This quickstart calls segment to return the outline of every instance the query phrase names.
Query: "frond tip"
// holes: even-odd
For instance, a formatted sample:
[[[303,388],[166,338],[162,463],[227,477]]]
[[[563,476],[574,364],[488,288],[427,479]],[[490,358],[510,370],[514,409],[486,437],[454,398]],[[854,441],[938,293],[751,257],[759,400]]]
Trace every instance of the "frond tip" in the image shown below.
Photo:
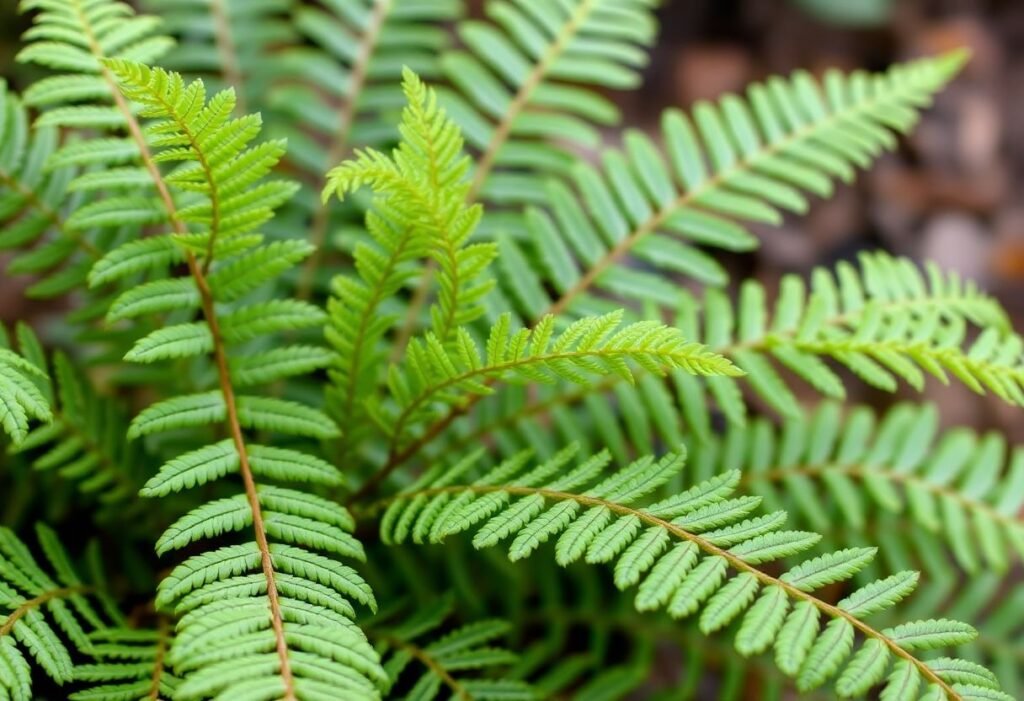
[[[948,666],[935,668],[914,652],[963,645],[976,635],[970,626],[953,620],[916,621],[878,631],[863,620],[896,604],[915,589],[918,573],[904,572],[856,589],[835,605],[813,592],[851,578],[874,558],[874,549],[854,548],[830,553],[802,562],[777,578],[761,566],[798,554],[815,544],[820,536],[810,532],[781,530],[785,512],[751,516],[761,501],[755,497],[732,497],[740,473],[729,472],[646,506],[637,502],[676,475],[684,464],[684,453],[642,458],[618,472],[602,477],[610,458],[606,451],[569,468],[575,449],[571,448],[525,472],[527,454],[511,458],[476,480],[466,479],[475,462],[469,458],[453,468],[436,467],[395,498],[381,519],[382,538],[388,543],[438,541],[457,533],[474,530],[473,545],[483,549],[511,537],[510,559],[525,558],[545,542],[555,538],[555,558],[562,566],[581,559],[594,563],[614,562],[614,582],[621,590],[638,584],[635,606],[640,610],[666,609],[674,619],[698,614],[701,631],[712,633],[740,620],[735,646],[744,655],[758,654],[774,646],[777,665],[804,691],[816,688],[833,678],[841,696],[860,696],[879,684],[885,687],[883,698],[915,699],[918,688],[939,699],[986,698],[1010,701],[987,676],[984,690],[965,683]]]

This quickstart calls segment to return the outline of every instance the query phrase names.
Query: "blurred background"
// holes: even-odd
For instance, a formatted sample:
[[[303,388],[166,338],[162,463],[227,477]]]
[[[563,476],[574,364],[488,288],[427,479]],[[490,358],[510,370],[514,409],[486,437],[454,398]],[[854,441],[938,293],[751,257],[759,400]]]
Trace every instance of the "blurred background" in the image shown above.
[[[783,272],[807,272],[815,266],[854,256],[859,249],[879,247],[920,260],[931,259],[976,280],[1011,310],[1017,329],[1024,329],[1024,118],[1024,2],[1011,0],[663,0],[661,36],[641,91],[619,95],[628,125],[654,131],[662,108],[716,97],[774,73],[787,73],[800,67],[819,73],[829,67],[878,69],[915,56],[967,46],[973,58],[897,153],[886,156],[851,186],[839,186],[831,200],[816,202],[808,216],[788,219],[783,227],[761,229],[762,250],[731,262],[739,271],[758,276],[770,286]],[[928,394],[941,405],[944,421],[1006,430],[1014,441],[1024,441],[1024,422],[1017,411],[1001,403],[978,397],[962,386],[940,388],[932,382]],[[29,76],[13,62],[18,36],[28,26],[13,0],[0,0],[0,70],[16,87]],[[30,318],[44,310],[22,301],[18,289],[27,282],[0,278],[0,319]],[[483,0],[473,0],[477,13]],[[867,394],[853,399],[873,400]]]

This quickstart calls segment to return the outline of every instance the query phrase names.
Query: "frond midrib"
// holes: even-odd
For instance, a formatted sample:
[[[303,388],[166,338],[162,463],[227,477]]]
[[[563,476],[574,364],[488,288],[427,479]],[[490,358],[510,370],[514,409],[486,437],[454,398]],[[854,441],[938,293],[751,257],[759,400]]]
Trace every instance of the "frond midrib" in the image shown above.
[[[880,631],[844,610],[763,571],[724,549],[713,544],[698,534],[691,533],[670,522],[642,510],[597,497],[541,488],[506,485],[458,485],[409,491],[398,495],[403,499],[422,497],[426,498],[442,494],[474,493],[481,494],[501,492],[521,496],[536,496],[557,501],[573,501],[585,507],[602,507],[621,516],[633,516],[646,525],[660,528],[680,540],[693,543],[707,555],[723,558],[734,571],[751,575],[763,586],[773,586],[781,588],[789,598],[807,602],[831,619],[841,619],[867,637],[878,640],[894,655],[910,663],[924,679],[940,688],[951,701],[962,701],[962,696],[925,663]],[[394,498],[378,501],[370,510],[375,511],[395,499]]]
[[[24,601],[8,614],[6,619],[0,627],[0,638],[10,634],[19,620],[32,611],[41,607],[50,601],[68,598],[93,591],[92,587],[81,585],[53,589]]]

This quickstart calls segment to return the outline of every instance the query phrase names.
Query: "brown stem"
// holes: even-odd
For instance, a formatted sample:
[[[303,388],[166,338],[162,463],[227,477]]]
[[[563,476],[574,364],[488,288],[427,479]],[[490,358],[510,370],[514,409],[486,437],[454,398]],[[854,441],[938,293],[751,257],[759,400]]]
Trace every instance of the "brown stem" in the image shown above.
[[[31,611],[40,607],[51,600],[68,598],[75,595],[88,592],[92,588],[85,586],[75,586],[51,590],[23,602],[8,615],[6,620],[0,627],[0,638],[10,634],[17,622]]]
[[[168,649],[168,645],[170,636],[170,630],[168,622],[165,618],[161,617],[159,625],[156,655],[154,661],[154,665],[148,697],[151,701],[160,701],[160,686],[163,674],[165,670],[165,660]]]
[[[406,651],[438,677],[452,691],[453,697],[465,701],[473,701],[473,697],[465,687],[449,673],[447,669],[423,648],[409,642],[390,636],[382,636],[380,639],[395,647]]]
[[[238,415],[236,398],[231,380],[224,342],[220,329],[213,296],[204,272],[193,252],[189,250],[186,254],[186,263],[200,294],[201,306],[213,339],[213,353],[220,387],[226,409],[226,424],[239,457],[239,467],[249,505],[252,512],[254,536],[260,553],[263,572],[267,582],[267,595],[271,612],[271,622],[275,637],[286,701],[296,701],[295,685],[289,658],[278,591],[260,504]],[[104,68],[103,74],[128,124],[130,134],[137,144],[144,163],[156,186],[176,233],[186,235],[187,229],[178,216],[175,204],[154,160],[137,121],[128,106],[108,69]],[[212,181],[212,173],[200,154],[208,179]],[[186,131],[197,154],[195,136]]]
[[[762,586],[775,586],[785,591],[789,598],[808,602],[831,619],[840,618],[867,637],[879,640],[892,654],[912,664],[926,681],[939,687],[951,701],[962,701],[962,697],[931,668],[887,636],[848,612],[765,572],[748,563],[740,557],[698,535],[687,531],[671,522],[644,511],[596,497],[540,488],[493,485],[463,485],[421,490],[401,495],[405,499],[414,496],[429,496],[446,493],[462,493],[469,492],[483,494],[497,492],[504,492],[511,495],[526,496],[538,495],[544,498],[559,501],[574,501],[586,507],[603,507],[616,514],[635,517],[643,523],[663,529],[680,540],[692,543],[708,555],[723,558],[734,571],[747,574],[755,578]],[[394,501],[390,499],[380,503]]]

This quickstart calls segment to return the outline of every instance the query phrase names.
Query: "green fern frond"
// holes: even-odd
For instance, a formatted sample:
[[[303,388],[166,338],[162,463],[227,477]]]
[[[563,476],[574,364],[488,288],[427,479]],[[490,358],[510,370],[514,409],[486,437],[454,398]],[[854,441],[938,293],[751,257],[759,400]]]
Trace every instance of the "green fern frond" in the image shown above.
[[[99,661],[89,664],[78,664],[74,670],[74,678],[76,682],[88,684],[90,688],[70,694],[71,701],[120,701],[126,699],[170,699],[175,697],[176,689],[180,682],[167,667],[166,656],[171,637],[170,627],[166,626],[158,630],[115,628],[96,632],[90,635],[92,642],[91,655]]]
[[[471,197],[503,204],[534,202],[543,197],[538,187],[541,175],[566,172],[574,160],[564,143],[594,148],[602,141],[595,125],[605,126],[619,121],[618,108],[599,91],[636,87],[649,57],[644,49],[653,42],[657,29],[651,0],[571,0],[562,3],[541,5],[525,0],[505,0],[486,4],[487,20],[469,20],[458,24],[457,33],[465,48],[443,55],[442,70],[454,88],[443,92],[442,102],[481,155],[472,177]]]
[[[482,215],[481,205],[465,205],[470,185],[463,179],[471,163],[462,151],[462,134],[439,105],[435,93],[410,71],[403,72],[403,86],[408,102],[403,114],[400,129],[402,141],[390,158],[372,149],[358,152],[357,157],[330,171],[324,197],[333,192],[340,196],[363,185],[370,185],[386,206],[387,217],[393,229],[414,228],[416,238],[428,245],[431,258],[440,269],[438,302],[431,310],[433,333],[444,343],[448,342],[458,326],[470,323],[483,314],[482,299],[493,284],[484,274],[497,252],[493,243],[468,243]]]
[[[784,505],[816,529],[834,529],[836,512],[851,530],[863,532],[871,521],[871,505],[890,512],[905,512],[915,525],[942,538],[962,566],[972,574],[986,567],[1005,572],[1012,552],[1024,559],[1024,450],[1009,451],[1002,436],[992,433],[981,435],[962,427],[939,431],[937,411],[930,405],[899,404],[880,418],[863,406],[845,414],[834,403],[824,403],[814,412],[788,422],[778,431],[761,419],[744,428],[732,427],[723,438],[694,444],[694,460],[704,474],[720,470],[743,469],[746,488],[774,505]]]
[[[45,368],[45,360],[33,352],[38,346],[38,341],[27,326],[20,325],[18,331],[22,349],[20,354],[11,348],[5,330],[0,326],[0,425],[16,446],[29,438],[30,421],[35,420],[48,423],[53,420],[49,395],[50,391],[48,374]]]
[[[323,314],[307,303],[254,301],[253,294],[310,254],[310,245],[293,239],[264,244],[257,229],[271,218],[275,207],[292,193],[291,183],[263,179],[280,157],[284,145],[274,141],[248,146],[260,134],[258,117],[230,118],[235,98],[226,90],[206,100],[202,82],[186,84],[180,75],[117,60],[108,64],[130,98],[141,104],[141,115],[157,120],[145,127],[154,162],[180,164],[162,181],[167,189],[198,196],[181,210],[165,199],[175,230],[164,236],[181,249],[190,274],[181,285],[160,279],[128,291],[112,308],[117,319],[176,309],[201,316],[201,321],[165,326],[139,340],[126,359],[146,363],[167,359],[211,356],[219,388],[162,400],[142,411],[130,425],[130,439],[186,427],[223,426],[231,438],[215,445],[201,446],[166,463],[142,493],[157,496],[239,474],[243,493],[196,507],[168,529],[157,548],[162,553],[244,530],[253,535],[247,542],[202,550],[174,568],[158,589],[157,606],[181,616],[167,659],[183,678],[175,696],[184,700],[214,696],[313,699],[344,688],[350,698],[376,699],[387,682],[378,657],[354,622],[353,601],[375,608],[374,596],[359,574],[332,556],[363,559],[362,546],[349,534],[355,524],[343,508],[317,496],[261,482],[264,476],[289,482],[340,481],[339,471],[299,449],[256,445],[246,431],[320,439],[337,436],[337,426],[321,411],[297,402],[258,394],[237,394],[238,386],[272,382],[319,365],[326,357],[295,345],[266,352],[267,333],[323,321]],[[96,268],[102,276],[120,275],[168,248],[164,243],[115,250]],[[161,252],[160,261],[166,266],[175,261]]]
[[[430,421],[492,391],[490,384],[497,381],[546,384],[562,380],[581,385],[592,385],[597,377],[616,376],[630,382],[634,381],[635,366],[658,375],[674,370],[695,375],[732,376],[740,372],[727,360],[688,340],[677,330],[651,320],[623,325],[621,312],[598,317],[580,319],[555,335],[555,317],[545,317],[532,329],[512,330],[510,315],[503,315],[491,329],[482,350],[469,331],[460,328],[450,351],[431,333],[423,340],[415,339],[410,343],[403,365],[391,369],[388,380],[390,395],[399,409],[397,416],[382,416],[377,423],[389,427],[395,443],[401,443],[406,428]]]
[[[514,561],[527,556],[546,541],[557,537],[554,556],[562,566],[581,559],[594,563],[615,562],[615,584],[621,589],[639,585],[635,605],[640,611],[666,608],[670,615],[680,619],[697,613],[704,633],[714,633],[742,616],[735,643],[741,654],[755,654],[774,646],[776,662],[782,671],[795,677],[799,690],[815,689],[834,677],[841,696],[857,696],[882,683],[888,696],[910,687],[944,699],[972,698],[975,686],[948,679],[946,671],[934,670],[913,651],[960,645],[974,638],[974,629],[955,621],[926,619],[876,631],[863,619],[892,607],[915,589],[918,574],[908,571],[863,586],[833,605],[812,592],[850,578],[874,557],[874,549],[848,549],[809,559],[777,577],[760,566],[800,553],[819,541],[815,533],[779,530],[786,514],[752,515],[761,500],[751,497],[732,497],[738,473],[703,482],[681,493],[642,507],[636,503],[678,473],[684,462],[683,454],[644,458],[602,479],[601,475],[611,456],[605,452],[568,469],[574,450],[570,448],[525,473],[526,456],[504,462],[475,482],[465,479],[473,461],[465,461],[453,470],[438,466],[392,500],[381,521],[381,537],[388,543],[439,541],[456,533],[473,530],[473,545],[484,549],[512,536],[509,555]],[[992,682],[978,693],[1009,700]]]
[[[545,205],[526,212],[531,250],[519,252],[519,257],[540,262],[541,275],[531,266],[510,266],[503,271],[502,290],[526,319],[536,319],[547,313],[590,313],[601,297],[652,302],[671,307],[679,302],[679,287],[663,277],[628,264],[631,255],[665,275],[680,274],[719,286],[726,281],[725,269],[694,244],[746,251],[758,245],[745,223],[780,223],[779,209],[803,212],[808,206],[805,193],[829,195],[833,177],[849,181],[880,152],[895,145],[893,132],[904,133],[917,121],[918,111],[963,63],[963,54],[957,53],[895,67],[883,75],[828,73],[820,85],[806,72],[786,80],[779,78],[751,86],[745,99],[730,95],[715,105],[700,102],[694,109],[693,122],[677,109],[667,112],[662,121],[665,158],[648,138],[634,131],[626,137],[625,153],[610,151],[603,156],[601,170],[581,162],[571,167],[571,187],[558,178],[547,186]],[[545,291],[550,285],[557,293],[553,301]]]
[[[462,626],[441,635],[439,629],[450,612],[448,607],[440,603],[423,609],[419,614],[410,616],[396,627],[382,629],[372,633],[384,650],[384,667],[391,681],[391,693],[398,688],[406,690],[403,697],[430,701],[443,692],[456,699],[531,701],[538,697],[530,685],[520,680],[503,678],[499,670],[517,662],[518,655],[493,643],[506,638],[512,627],[506,622],[499,620],[479,621]]]
[[[36,534],[48,564],[48,569],[40,565],[29,549],[10,529],[0,527],[0,609],[3,613],[0,622],[0,694],[14,701],[29,701],[33,700],[30,658],[55,682],[62,684],[73,680],[72,652],[65,640],[80,652],[91,653],[93,645],[86,630],[102,629],[106,625],[89,600],[90,589],[77,575],[66,552],[53,531],[42,524],[37,524]]]

